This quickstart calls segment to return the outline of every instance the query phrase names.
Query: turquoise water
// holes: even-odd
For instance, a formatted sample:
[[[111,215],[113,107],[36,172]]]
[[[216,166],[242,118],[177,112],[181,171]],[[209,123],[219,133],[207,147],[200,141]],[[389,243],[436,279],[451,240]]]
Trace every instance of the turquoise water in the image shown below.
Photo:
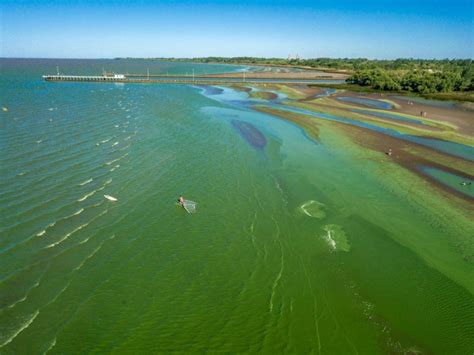
[[[474,180],[457,175],[443,170],[431,167],[421,166],[420,169],[422,172],[435,179],[441,183],[458,192],[474,199]]]
[[[426,187],[426,201],[402,184],[407,173],[371,157],[329,126],[321,127],[319,145],[305,135],[299,126],[253,110],[244,94],[225,88],[196,88],[191,86],[85,83],[44,83],[39,76],[55,67],[55,61],[2,61],[1,94],[1,143],[0,216],[0,353],[179,352],[396,353],[419,350],[426,353],[469,353],[474,347],[474,305],[472,225],[466,217],[466,206],[454,206],[432,187]],[[76,73],[89,73],[102,66],[104,61],[66,61],[60,66]],[[174,202],[180,194],[198,203],[196,214],[188,214]],[[254,137],[265,137],[265,144],[255,146],[241,130],[235,130],[235,121]],[[166,64],[169,70],[182,75],[188,66]],[[201,66],[205,72],[221,72],[222,66]],[[143,70],[148,63],[131,63],[130,70]],[[413,174],[409,185],[424,183]],[[108,201],[103,195],[115,196],[117,202]]]

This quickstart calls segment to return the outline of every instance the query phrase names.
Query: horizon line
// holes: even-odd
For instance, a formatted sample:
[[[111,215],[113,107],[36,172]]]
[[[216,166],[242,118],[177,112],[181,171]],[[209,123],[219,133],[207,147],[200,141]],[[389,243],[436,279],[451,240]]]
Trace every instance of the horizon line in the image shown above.
[[[362,59],[372,61],[384,61],[407,60],[429,61],[458,60],[474,60],[474,58],[451,57],[439,58],[425,58],[407,57],[385,58],[350,57],[313,57],[294,59],[290,59],[283,57],[271,57],[255,56],[255,57],[246,55],[244,56],[217,56],[211,55],[213,56],[185,57],[176,57],[172,56],[168,57],[95,57],[31,57],[5,56],[0,56],[0,59],[40,59],[83,60],[112,60],[133,59],[148,60],[161,59],[165,60],[180,59],[187,59],[191,60],[195,59],[214,58],[232,59],[239,58],[267,59],[296,60],[312,60],[323,59],[346,60],[351,60]],[[200,64],[206,64],[205,62]],[[225,62],[220,64],[226,64]]]

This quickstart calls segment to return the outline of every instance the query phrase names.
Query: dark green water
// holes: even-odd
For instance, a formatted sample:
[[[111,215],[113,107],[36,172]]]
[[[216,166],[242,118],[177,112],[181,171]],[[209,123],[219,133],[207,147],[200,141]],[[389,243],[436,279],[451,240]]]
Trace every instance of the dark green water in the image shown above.
[[[449,199],[415,175],[387,162],[384,158],[357,147],[329,122],[320,128],[320,143],[315,143],[296,125],[256,112],[239,102],[247,96],[229,89],[211,90],[181,85],[132,85],[42,82],[40,75],[55,70],[56,61],[2,61],[1,85],[1,111],[0,250],[0,353],[173,352],[235,352],[356,354],[417,352],[447,354],[470,354],[474,348],[474,228],[468,217],[472,205]],[[103,61],[68,61],[61,64],[69,73],[90,74],[105,65]],[[174,203],[179,195],[198,202],[197,213],[189,214]],[[258,130],[265,139],[256,145],[231,122],[242,122],[248,132]],[[182,75],[193,66],[184,64],[165,64],[168,71]],[[227,66],[200,66],[204,72],[223,72]],[[131,63],[130,72],[148,67],[150,63]],[[104,194],[118,198],[117,203],[105,199]],[[158,62],[150,71],[164,70]]]

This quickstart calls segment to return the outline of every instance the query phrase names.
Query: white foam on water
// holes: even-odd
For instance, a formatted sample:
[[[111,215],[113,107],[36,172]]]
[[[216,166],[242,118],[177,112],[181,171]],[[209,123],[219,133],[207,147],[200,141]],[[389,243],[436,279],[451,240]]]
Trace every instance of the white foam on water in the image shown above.
[[[69,217],[75,216],[81,214],[84,210],[84,208],[82,208],[80,209],[74,213],[70,216]]]
[[[299,208],[304,214],[310,217],[316,218],[319,219],[325,218],[326,215],[323,209],[324,208],[324,204],[314,200],[309,200],[302,204]],[[311,209],[310,207],[314,206],[312,205],[316,205]],[[316,210],[313,209],[316,207]]]
[[[106,241],[105,239],[95,250],[83,260],[79,266],[74,269],[76,271],[80,269],[84,265],[87,260],[91,258],[96,254]],[[87,242],[91,237],[90,236],[80,242],[79,243],[79,244],[83,244]],[[115,234],[113,234],[108,240],[114,239],[115,238]]]
[[[93,178],[89,178],[88,180],[84,181],[83,182],[79,184],[79,186],[83,186],[93,181]]]
[[[32,290],[40,285],[40,281],[44,273],[43,274],[37,282],[26,292],[25,296],[8,306],[8,309],[10,309],[17,305],[18,304],[25,301],[27,298],[29,294]]]
[[[79,242],[79,244],[83,244],[87,242],[91,237],[90,236],[85,239]]]
[[[97,248],[93,250],[91,254],[90,254],[82,261],[80,265],[78,265],[75,269],[74,267],[74,271],[80,270],[84,264],[98,252],[101,248],[104,242],[102,242]]]
[[[69,286],[71,282],[72,281],[68,281],[68,283],[61,289],[57,295],[44,306],[43,307],[43,308],[50,305],[51,304],[55,302],[59,297]]]
[[[120,143],[118,141],[114,143],[113,142],[112,147],[117,145]]]
[[[118,128],[119,128],[119,125],[116,125],[113,127]]]
[[[27,295],[25,295],[25,296],[18,300],[13,303],[6,308],[10,309],[12,308],[17,304],[23,302],[27,299]]]
[[[92,220],[88,222],[82,225],[81,225],[72,231],[63,236],[61,239],[55,242],[50,244],[43,249],[45,249],[55,247],[55,246],[60,244],[66,240],[72,235],[78,231],[86,227]]]
[[[325,238],[329,245],[333,250],[336,250],[336,243],[334,239],[333,239],[331,234],[331,230],[327,230],[327,235],[326,233]]]
[[[112,172],[116,170],[116,169],[120,167],[120,164],[118,164],[111,169],[109,170]]]
[[[76,201],[81,202],[85,200],[96,193],[97,191],[98,190],[94,190],[92,191],[89,193],[88,193]]]
[[[122,158],[117,158],[111,161],[107,162],[106,161],[106,165],[110,165],[120,160]]]
[[[303,212],[304,213],[310,217],[312,217],[312,215],[304,208],[308,206],[308,204],[310,204],[309,202],[304,204],[300,207]]]
[[[56,336],[51,342],[49,347],[47,348],[43,354],[44,355],[45,355],[52,349],[53,349],[56,344]]]
[[[99,188],[92,191],[88,193],[81,198],[76,201],[81,202],[85,200],[93,195],[97,192],[99,192],[103,190],[106,186],[112,182],[112,179],[109,179]],[[96,207],[96,205],[92,205],[95,207]]]
[[[40,237],[44,235],[47,231],[49,229],[53,227],[56,223],[56,221],[49,223],[47,227],[43,230],[37,233],[35,236]]]
[[[37,140],[36,143],[39,144],[43,142],[43,140]]]
[[[15,338],[24,330],[27,328],[28,328],[38,315],[39,314],[39,310],[38,310],[33,314],[29,317],[29,318],[21,327],[14,331],[12,335],[5,341],[1,344],[0,343],[0,348],[1,348],[10,343]]]
[[[101,144],[106,143],[112,139],[114,137],[110,137],[110,138],[100,141],[100,143],[103,143]]]
[[[327,232],[321,237],[326,241],[332,252],[336,252],[342,251],[347,252],[350,250],[350,246],[348,238],[344,231],[342,227],[338,225],[327,225],[322,228]]]

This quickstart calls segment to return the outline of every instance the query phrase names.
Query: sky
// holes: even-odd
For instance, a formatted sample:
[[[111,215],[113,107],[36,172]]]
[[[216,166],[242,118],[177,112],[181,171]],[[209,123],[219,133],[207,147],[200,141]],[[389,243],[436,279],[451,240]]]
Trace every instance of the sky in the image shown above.
[[[474,58],[474,17],[473,0],[337,0],[295,0],[291,1],[273,0],[233,1],[219,0],[144,0],[140,1],[110,0],[43,1],[39,0],[1,0],[0,5],[0,57],[69,58],[160,57],[247,56],[268,57],[285,57],[298,55],[302,58],[330,57],[337,58],[359,57],[385,59],[402,58]]]

